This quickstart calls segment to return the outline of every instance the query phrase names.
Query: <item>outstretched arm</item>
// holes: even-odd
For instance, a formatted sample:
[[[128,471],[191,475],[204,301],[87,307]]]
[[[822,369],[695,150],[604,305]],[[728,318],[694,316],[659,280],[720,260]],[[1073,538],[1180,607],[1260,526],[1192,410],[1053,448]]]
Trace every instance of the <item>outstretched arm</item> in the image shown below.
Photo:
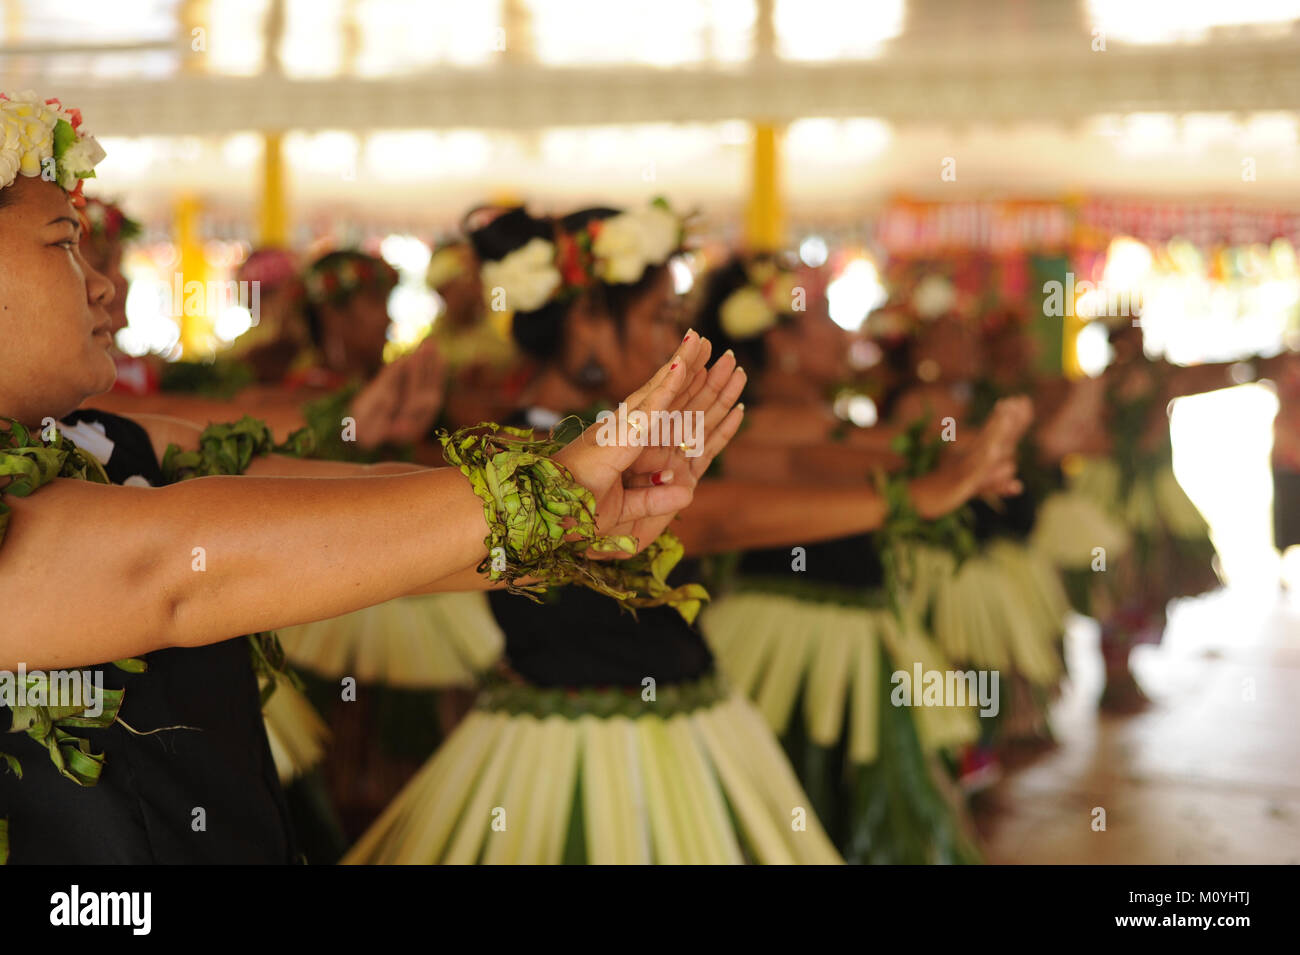
[[[0,554],[0,604],[31,609],[20,624],[0,631],[0,668],[12,668],[21,661],[31,669],[91,665],[171,646],[196,646],[254,632],[335,616],[421,589],[481,562],[487,530],[482,504],[460,472],[449,468],[383,476],[352,478],[210,477],[159,489],[105,486],[60,479],[27,498],[5,497],[13,511]],[[565,465],[595,497],[600,533],[669,515],[690,502],[691,489],[666,486],[623,488],[624,475],[640,457],[636,449],[599,446],[593,439],[566,453]],[[667,409],[687,384],[701,349],[697,338],[682,345],[674,368],[664,367],[631,407]]]

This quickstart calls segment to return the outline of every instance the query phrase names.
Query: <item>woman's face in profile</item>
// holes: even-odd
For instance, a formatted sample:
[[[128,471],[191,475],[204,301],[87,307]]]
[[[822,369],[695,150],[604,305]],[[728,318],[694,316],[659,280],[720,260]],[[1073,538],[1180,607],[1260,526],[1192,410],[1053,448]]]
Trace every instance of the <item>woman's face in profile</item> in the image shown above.
[[[0,414],[38,425],[43,417],[61,418],[87,398],[113,387],[116,371],[109,351],[113,341],[110,308],[114,293],[112,283],[88,264],[79,250],[80,219],[67,194],[52,182],[20,175],[15,183],[3,190],[4,205],[0,207],[0,366]]]

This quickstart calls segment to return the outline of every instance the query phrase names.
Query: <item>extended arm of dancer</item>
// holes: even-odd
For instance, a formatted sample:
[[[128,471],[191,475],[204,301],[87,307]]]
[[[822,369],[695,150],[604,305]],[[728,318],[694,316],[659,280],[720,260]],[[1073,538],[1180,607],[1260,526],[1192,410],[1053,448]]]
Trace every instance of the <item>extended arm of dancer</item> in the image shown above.
[[[33,610],[21,622],[0,631],[0,668],[44,668],[92,665],[172,646],[198,646],[242,634],[334,616],[412,592],[481,561],[487,529],[482,504],[458,470],[440,469],[385,476],[335,479],[235,477],[203,478],[160,489],[106,486],[60,479],[28,498],[5,498],[13,511],[0,556],[0,603]],[[595,494],[602,533],[667,519],[691,501],[689,486],[623,487],[624,472],[639,480],[642,452],[635,448],[601,447],[594,440],[575,443],[556,456]],[[667,409],[690,379],[701,351],[698,337],[681,347],[676,368],[665,366],[628,406]]]
[[[864,480],[856,487],[811,486],[807,483],[777,484],[728,479],[702,481],[696,488],[693,503],[679,516],[673,527],[689,554],[696,555],[743,549],[816,542],[875,530],[885,522],[888,506],[879,492]],[[1032,410],[1026,398],[1003,401],[966,454],[944,463],[938,470],[909,481],[909,496],[920,517],[932,520],[952,511],[976,495],[1012,495],[1022,490],[1015,478],[1015,447],[1030,422]]]

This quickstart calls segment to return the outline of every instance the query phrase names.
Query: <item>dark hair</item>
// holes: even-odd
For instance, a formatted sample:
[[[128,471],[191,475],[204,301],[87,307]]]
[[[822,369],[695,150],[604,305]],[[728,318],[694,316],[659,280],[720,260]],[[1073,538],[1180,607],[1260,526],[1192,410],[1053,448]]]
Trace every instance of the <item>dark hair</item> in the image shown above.
[[[574,212],[558,220],[533,218],[521,205],[502,213],[482,227],[469,233],[468,237],[481,261],[498,261],[538,237],[554,242],[557,227],[567,233],[580,231],[593,221],[604,220],[620,214],[618,210],[606,207],[594,207]],[[565,320],[573,303],[553,301],[534,311],[516,313],[512,322],[512,337],[524,352],[540,361],[551,361],[559,356],[564,343]],[[635,283],[623,285],[599,284],[589,291],[601,308],[611,316],[621,336],[629,310],[656,282],[666,266],[653,266]]]
[[[723,328],[721,320],[721,308],[730,296],[750,282],[745,262],[738,257],[712,271],[705,280],[706,286],[700,311],[695,320],[695,325],[701,336],[711,340],[714,354],[721,354],[729,348],[733,350],[740,366],[759,374],[768,366],[769,358],[765,333],[743,339],[732,338]]]
[[[554,240],[554,225],[551,220],[533,218],[523,206],[517,206],[500,214],[483,226],[469,232],[467,237],[481,262],[499,261],[535,238]],[[563,320],[568,306],[557,302],[550,302],[539,309],[525,313],[516,313],[511,323],[512,336],[523,351],[538,360],[545,361],[558,356],[563,339]],[[469,221],[478,208],[466,214],[465,221]]]

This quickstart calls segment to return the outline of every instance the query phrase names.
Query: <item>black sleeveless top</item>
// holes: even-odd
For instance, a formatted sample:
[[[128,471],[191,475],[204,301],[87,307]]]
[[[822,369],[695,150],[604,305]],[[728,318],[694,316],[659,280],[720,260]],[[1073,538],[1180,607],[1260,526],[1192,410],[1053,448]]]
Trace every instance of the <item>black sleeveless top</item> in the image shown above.
[[[701,634],[671,607],[639,608],[636,618],[611,599],[578,585],[548,590],[541,606],[526,597],[502,591],[489,592],[490,607],[505,636],[505,656],[512,669],[530,683],[540,687],[640,687],[643,679],[650,676],[661,686],[692,681],[713,673],[713,658]],[[544,426],[544,421],[519,415],[509,423],[519,426]],[[669,579],[674,586],[690,579],[683,567]]]
[[[870,532],[799,546],[803,546],[803,570],[794,570],[793,546],[750,550],[741,555],[737,571],[743,576],[755,576],[769,578],[786,578],[860,589],[878,587],[884,583],[884,570]]]
[[[103,687],[125,689],[120,716],[138,732],[176,725],[192,726],[137,737],[121,726],[75,731],[90,740],[92,750],[106,754],[98,785],[84,788],[57,773],[45,749],[24,733],[0,733],[0,749],[21,759],[22,780],[0,766],[0,815],[9,817],[11,864],[213,863],[217,864],[288,863],[301,860],[263,725],[257,683],[251,665],[247,641],[241,637],[198,648],[169,648],[146,654],[147,673],[128,674],[110,665],[83,669],[103,674]],[[131,420],[98,411],[80,410],[65,418],[66,434],[83,449],[107,459],[104,466],[114,484],[165,484],[147,433]],[[104,607],[105,614],[129,614],[130,607]],[[75,585],[75,568],[68,568],[71,587]],[[8,712],[3,713],[0,726],[9,727]]]

